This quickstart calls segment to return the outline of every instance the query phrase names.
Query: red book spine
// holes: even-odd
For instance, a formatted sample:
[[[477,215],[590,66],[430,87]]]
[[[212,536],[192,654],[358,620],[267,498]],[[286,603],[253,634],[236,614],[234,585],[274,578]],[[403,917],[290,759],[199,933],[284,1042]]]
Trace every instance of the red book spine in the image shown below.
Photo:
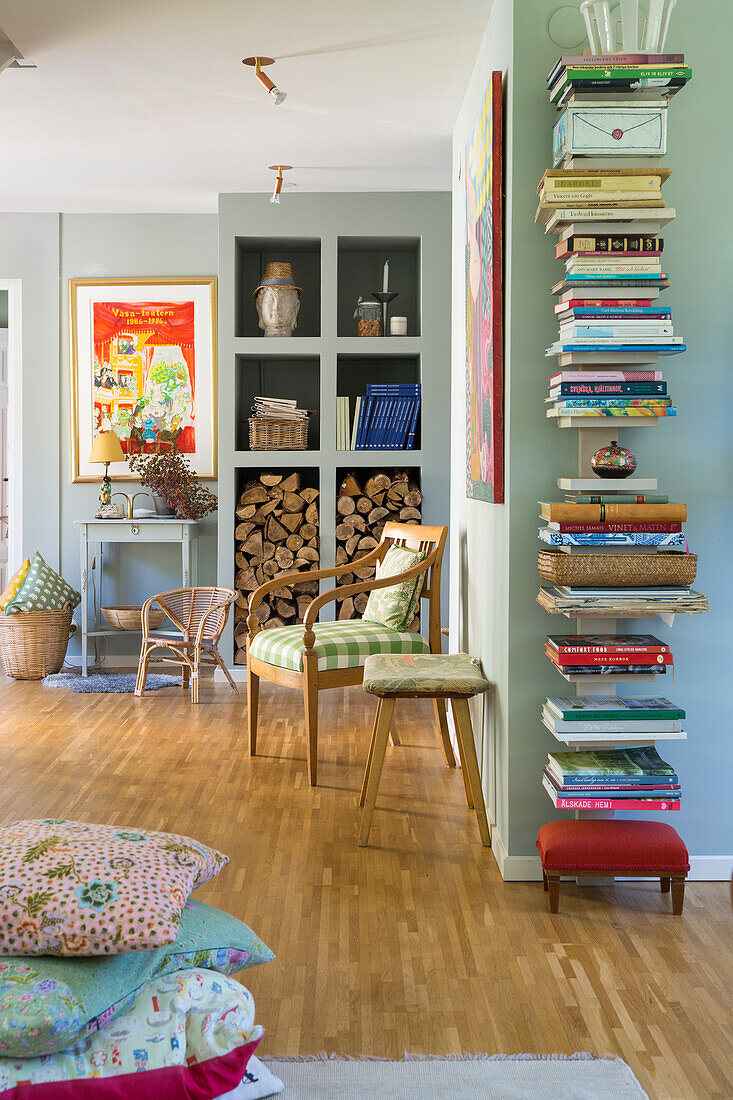
[[[648,306],[655,304],[651,299],[632,299],[604,298],[602,299],[571,299],[561,304],[566,308],[575,306],[584,307],[596,306],[605,307]]]
[[[597,665],[601,666],[614,664],[625,665],[674,665],[673,655],[669,653],[648,653],[643,651],[635,654],[607,652],[601,653],[563,653],[559,655],[547,646],[545,650],[548,657],[560,667],[574,666]]]
[[[545,646],[563,656],[577,654],[604,654],[608,653],[627,654],[669,654],[671,651],[669,646],[665,644],[655,645],[639,645],[617,644],[606,645],[596,644],[561,645],[555,646],[547,642]]]
[[[555,522],[551,525],[553,530],[566,533],[675,533],[682,531],[681,521],[671,522],[622,523],[612,522],[583,523]]]
[[[680,800],[667,800],[647,799],[641,800],[626,798],[621,799],[605,798],[574,798],[558,795],[554,799],[556,809],[581,810],[603,810],[607,809],[618,810],[646,810],[654,812],[680,810],[681,806]]]
[[[633,250],[634,251],[612,250],[607,250],[593,251],[578,249],[573,250],[559,251],[560,246],[556,246],[556,258],[563,259],[576,256],[581,257],[619,257],[628,258],[636,262],[646,262],[646,258],[658,258],[662,255],[661,251]]]

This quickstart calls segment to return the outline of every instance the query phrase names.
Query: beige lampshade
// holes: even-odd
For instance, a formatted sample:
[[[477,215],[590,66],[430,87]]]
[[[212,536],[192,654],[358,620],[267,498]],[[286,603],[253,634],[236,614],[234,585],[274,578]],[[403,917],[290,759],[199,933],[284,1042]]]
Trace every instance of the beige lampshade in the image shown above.
[[[106,464],[116,462],[125,461],[125,456],[118,437],[112,429],[97,433],[94,438],[92,450],[89,460],[90,463]]]

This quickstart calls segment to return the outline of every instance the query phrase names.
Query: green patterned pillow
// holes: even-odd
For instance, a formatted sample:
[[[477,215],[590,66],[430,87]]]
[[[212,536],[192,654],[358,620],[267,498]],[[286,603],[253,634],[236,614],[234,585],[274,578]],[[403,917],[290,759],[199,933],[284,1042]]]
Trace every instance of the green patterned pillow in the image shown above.
[[[415,578],[382,589],[378,589],[371,592],[362,618],[367,621],[375,622],[385,627],[403,632],[408,630],[417,610],[424,580],[425,574],[421,574]],[[401,574],[423,561],[427,555],[427,551],[392,545],[388,550],[382,562],[378,565],[376,575],[378,579]]]
[[[69,585],[46,563],[38,551],[34,557],[29,570],[19,591],[5,609],[6,615],[21,612],[63,609],[68,602],[74,608],[80,603],[81,595]]]

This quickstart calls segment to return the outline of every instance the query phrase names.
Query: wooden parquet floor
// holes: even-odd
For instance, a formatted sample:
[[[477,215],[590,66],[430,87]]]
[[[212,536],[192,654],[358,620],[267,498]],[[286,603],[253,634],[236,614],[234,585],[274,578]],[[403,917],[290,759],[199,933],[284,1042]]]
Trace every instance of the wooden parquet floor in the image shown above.
[[[248,759],[243,702],[223,686],[204,685],[202,703],[194,709],[179,689],[166,689],[136,700],[130,695],[80,695],[0,678],[0,820],[59,816],[192,833],[231,855],[231,866],[197,895],[250,923],[278,954],[274,962],[241,975],[256,999],[258,1019],[265,1027],[264,1053],[296,1055],[321,1051],[399,1057],[405,1052],[589,1052],[618,1054],[628,1062],[651,1098],[733,1097],[731,1034],[733,974],[731,898],[726,884],[689,884],[683,918],[671,918],[669,901],[652,882],[583,890],[564,884],[559,916],[549,916],[540,884],[503,884],[491,853],[479,844],[475,818],[466,808],[460,773],[444,769],[428,704],[404,702],[395,711],[402,748],[389,748],[369,848],[357,848],[358,798],[374,703],[356,688],[322,694],[320,788],[312,790],[306,780],[301,698],[292,692],[262,684],[260,758]]]

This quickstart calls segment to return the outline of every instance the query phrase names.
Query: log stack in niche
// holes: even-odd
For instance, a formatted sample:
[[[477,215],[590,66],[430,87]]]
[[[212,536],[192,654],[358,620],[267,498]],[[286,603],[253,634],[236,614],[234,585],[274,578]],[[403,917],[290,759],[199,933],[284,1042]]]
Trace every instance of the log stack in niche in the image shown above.
[[[391,474],[377,471],[364,480],[351,473],[340,484],[336,506],[336,545],[335,562],[337,566],[354,561],[376,547],[380,541],[385,523],[390,520],[403,523],[421,524],[422,494],[417,484],[411,480],[407,472],[394,470]],[[337,618],[342,619],[359,618],[367,605],[368,593],[361,593],[336,602]],[[336,582],[338,586],[350,585],[359,580],[373,579],[376,571],[374,565],[361,569],[357,568],[338,577]],[[415,618],[410,629],[419,629],[419,618]]]
[[[235,588],[238,592],[235,608],[235,664],[246,664],[247,608],[250,595],[259,586],[279,573],[319,568],[319,532],[318,489],[301,486],[301,476],[297,471],[290,474],[265,472],[246,484],[240,496],[236,514]],[[263,628],[278,627],[302,622],[309,603],[318,592],[318,581],[304,581],[273,590],[260,604],[256,614]]]

